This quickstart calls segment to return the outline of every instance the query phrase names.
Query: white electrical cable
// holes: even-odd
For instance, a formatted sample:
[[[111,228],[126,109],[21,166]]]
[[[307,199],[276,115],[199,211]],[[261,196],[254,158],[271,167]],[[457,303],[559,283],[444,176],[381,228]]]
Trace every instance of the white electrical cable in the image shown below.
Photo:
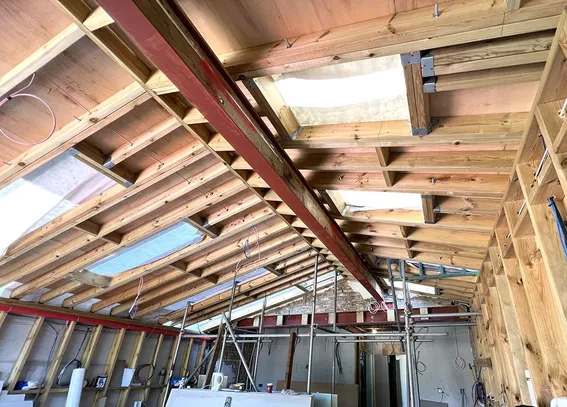
[[[131,319],[134,319],[139,307],[138,305],[140,296],[147,287],[149,282],[144,283],[145,281],[143,275],[139,280],[137,295],[133,301],[132,305],[128,311],[128,313]]]
[[[381,311],[386,312],[388,311],[388,308],[385,302],[386,301],[379,302],[373,301],[368,304],[368,311],[373,315]]]
[[[454,327],[455,340],[456,350],[456,357],[454,361],[456,367],[461,370],[464,370],[466,366],[466,361],[460,356],[459,351],[458,344],[456,327]]]
[[[0,107],[16,97],[27,97],[35,99],[41,102],[47,108],[51,115],[52,119],[52,125],[51,129],[49,133],[45,138],[40,141],[36,142],[19,141],[12,138],[6,134],[2,128],[0,128],[0,133],[6,138],[14,143],[21,145],[30,146],[34,146],[43,143],[51,138],[55,131],[56,127],[56,119],[55,114],[50,106],[44,100],[37,96],[29,93],[20,93],[29,87],[33,82],[35,78],[35,73],[33,73],[30,82],[23,88],[14,92],[5,98],[0,101]]]

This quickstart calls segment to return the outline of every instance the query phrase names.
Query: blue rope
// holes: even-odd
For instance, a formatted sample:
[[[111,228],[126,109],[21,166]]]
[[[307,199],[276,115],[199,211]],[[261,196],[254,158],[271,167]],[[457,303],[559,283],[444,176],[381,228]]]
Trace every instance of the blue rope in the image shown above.
[[[567,258],[567,230],[564,222],[561,215],[558,210],[555,202],[553,197],[549,197],[548,200],[549,205],[551,208],[555,218],[558,232],[561,242],[564,253]]]

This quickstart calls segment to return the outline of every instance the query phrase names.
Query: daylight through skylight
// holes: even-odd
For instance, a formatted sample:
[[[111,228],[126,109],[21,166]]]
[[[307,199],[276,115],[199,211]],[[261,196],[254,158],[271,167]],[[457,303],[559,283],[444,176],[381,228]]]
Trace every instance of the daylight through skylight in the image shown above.
[[[86,268],[90,271],[101,275],[112,276],[126,270],[146,264],[159,259],[201,240],[203,235],[197,229],[185,222],[181,222],[129,247],[127,247]]]
[[[115,185],[114,181],[73,157],[71,153],[67,152],[52,160],[0,191],[0,224],[2,224],[2,233],[0,233],[0,254],[5,252],[11,243],[28,233],[76,207],[82,202],[98,194]]]
[[[399,55],[389,56],[310,69],[302,71],[282,74],[276,77],[276,85],[286,103],[292,110],[301,125],[307,125],[396,120],[408,120],[409,113],[403,69]]]

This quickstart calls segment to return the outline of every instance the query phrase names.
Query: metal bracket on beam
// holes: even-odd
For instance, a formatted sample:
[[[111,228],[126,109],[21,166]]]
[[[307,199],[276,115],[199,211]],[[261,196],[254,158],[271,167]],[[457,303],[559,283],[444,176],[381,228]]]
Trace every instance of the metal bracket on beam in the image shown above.
[[[435,118],[431,118],[429,123],[427,127],[419,128],[412,128],[411,131],[412,136],[426,136],[431,133],[433,129],[437,124],[439,120],[439,119]]]
[[[296,130],[289,135],[289,136],[291,140],[295,140],[299,134],[303,131],[303,127],[301,126],[299,126]]]
[[[429,127],[423,127],[421,128],[412,128],[411,131],[412,136],[425,136],[429,134]]]
[[[434,63],[434,58],[432,54],[428,53],[421,58],[421,62],[422,76],[425,77],[431,77],[435,76]]]
[[[423,85],[424,93],[435,93],[436,91],[436,82],[437,78],[436,77],[432,77],[426,79]]]
[[[407,53],[405,54],[401,54],[401,58],[402,66],[412,65],[421,63],[421,51],[416,51],[414,52]]]

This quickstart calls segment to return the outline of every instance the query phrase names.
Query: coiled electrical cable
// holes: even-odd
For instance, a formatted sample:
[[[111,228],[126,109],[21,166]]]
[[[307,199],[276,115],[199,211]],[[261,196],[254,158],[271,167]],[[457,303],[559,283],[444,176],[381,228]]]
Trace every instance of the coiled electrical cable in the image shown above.
[[[381,311],[386,312],[388,311],[388,308],[385,302],[386,301],[379,302],[373,301],[368,304],[368,311],[373,315]]]
[[[30,87],[33,82],[35,78],[35,73],[33,73],[30,82],[26,86],[21,89],[14,92],[0,101],[0,107],[5,104],[14,99],[18,97],[26,97],[35,99],[42,103],[48,110],[52,118],[52,126],[50,131],[48,135],[43,139],[37,142],[18,141],[7,135],[1,127],[0,129],[0,133],[6,138],[12,142],[20,145],[31,146],[37,145],[43,143],[48,140],[52,137],[55,131],[56,127],[56,118],[55,114],[49,104],[39,97],[33,94],[29,93],[21,93],[26,89]]]
[[[140,365],[136,368],[133,376],[133,380],[135,383],[139,383],[143,386],[149,382],[153,376],[155,372],[155,365],[148,363]]]

